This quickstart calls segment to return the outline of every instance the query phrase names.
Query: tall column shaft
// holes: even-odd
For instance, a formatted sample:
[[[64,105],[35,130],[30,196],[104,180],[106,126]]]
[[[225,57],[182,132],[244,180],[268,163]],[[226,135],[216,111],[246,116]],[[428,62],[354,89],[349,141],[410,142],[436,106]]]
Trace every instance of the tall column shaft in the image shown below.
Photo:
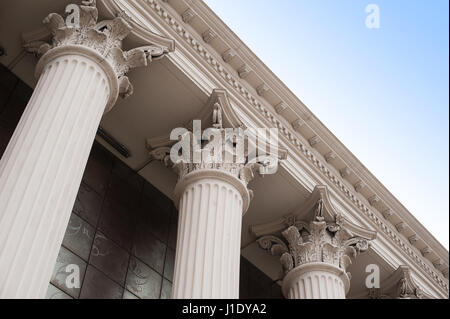
[[[347,276],[340,268],[324,263],[309,263],[293,269],[287,274],[283,281],[283,292],[286,298],[291,299],[345,299],[346,293],[349,287],[349,281]]]
[[[0,298],[37,298],[44,297],[81,180],[82,176],[95,136],[97,128],[110,95],[110,86],[108,78],[104,70],[97,61],[80,54],[62,54],[50,60],[44,65],[38,83],[17,127],[0,163]]]
[[[243,208],[246,204],[242,194],[248,195],[247,191],[243,184],[235,178],[224,173],[213,172],[217,177],[208,177],[202,178],[198,176],[205,172],[199,172],[189,173],[177,186],[178,190],[182,189],[179,203],[179,219],[174,278],[172,298],[239,298],[239,292],[240,248]],[[193,178],[197,180],[189,182]]]

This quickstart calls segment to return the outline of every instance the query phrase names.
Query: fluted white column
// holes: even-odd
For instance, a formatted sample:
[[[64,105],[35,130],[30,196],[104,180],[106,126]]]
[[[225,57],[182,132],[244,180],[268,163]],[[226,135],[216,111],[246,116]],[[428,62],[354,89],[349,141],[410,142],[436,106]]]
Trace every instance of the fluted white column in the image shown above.
[[[333,265],[321,262],[316,262],[299,266],[290,271],[285,277],[283,281],[282,290],[285,297],[289,299],[344,299],[349,288],[349,278],[343,270]]]
[[[249,201],[249,194],[244,183],[237,178],[223,171],[201,169],[185,175],[177,185],[176,189],[179,199],[179,221],[172,298],[239,298],[239,293],[240,247],[242,220],[243,213],[247,210]]]
[[[122,51],[121,42],[130,32],[131,26],[121,17],[102,22],[102,28],[97,27],[98,12],[94,2],[82,2],[90,4],[79,6],[80,26],[65,26],[65,20],[59,15],[53,13],[43,20],[53,34],[52,44],[34,40],[25,45],[27,50],[41,56],[35,70],[39,80],[32,96],[0,162],[0,298],[43,298],[45,294],[82,177],[83,172],[103,113],[111,109],[119,94],[126,96],[132,93],[132,87],[125,74],[131,68],[147,65],[154,54],[160,56],[166,52],[155,45],[137,48],[127,52]]]
[[[68,54],[57,57],[45,65],[35,90],[16,129],[0,163],[0,297],[4,298],[44,296],[52,270],[64,233],[96,132],[99,123],[110,95],[110,85],[104,70],[92,59],[77,54]]]

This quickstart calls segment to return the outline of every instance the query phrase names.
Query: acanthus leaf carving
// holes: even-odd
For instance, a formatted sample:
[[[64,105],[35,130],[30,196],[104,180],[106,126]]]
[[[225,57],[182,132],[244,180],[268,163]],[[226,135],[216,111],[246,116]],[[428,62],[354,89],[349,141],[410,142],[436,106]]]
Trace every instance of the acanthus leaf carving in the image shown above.
[[[290,271],[294,268],[294,262],[292,256],[292,255],[287,252],[286,252],[281,255],[280,260],[284,273],[288,273]]]
[[[341,215],[337,214],[330,218],[329,213],[325,217],[324,210],[324,206],[329,207],[329,203],[326,204],[322,195],[317,198],[316,204],[312,208],[314,218],[310,222],[303,221],[299,221],[296,216],[289,216],[284,218],[287,228],[280,232],[289,251],[282,252],[280,261],[285,271],[289,271],[304,264],[316,262],[320,262],[330,264],[341,269],[349,275],[346,271],[347,267],[352,264],[352,258],[354,258],[359,254],[368,250],[370,246],[370,241],[374,239],[372,234],[361,231],[358,234],[358,228],[353,226]],[[271,238],[271,241],[275,242],[274,236],[277,242],[282,241],[282,239],[272,234],[261,237],[258,241],[259,245],[264,248],[260,240],[263,238]],[[290,259],[292,262],[292,268],[290,266]]]
[[[126,75],[131,69],[147,66],[149,62],[155,59],[159,59],[169,52],[169,48],[155,44],[134,48],[128,51],[122,50],[122,41],[129,35],[133,28],[129,22],[125,19],[123,14],[118,14],[113,20],[106,20],[98,22],[98,10],[96,6],[96,1],[91,0],[89,1],[82,1],[82,5],[78,6],[80,15],[79,16],[79,25],[68,25],[64,18],[58,13],[50,13],[47,17],[43,19],[43,23],[49,31],[51,35],[51,39],[49,43],[42,39],[33,39],[23,44],[26,51],[40,57],[47,53],[52,49],[65,46],[81,46],[89,48],[98,53],[104,60],[108,61],[115,73],[119,82],[119,95],[125,98],[129,96],[133,93],[133,87]]]
[[[408,299],[412,298],[417,299],[421,299],[425,297],[421,288],[414,285],[409,279],[405,277],[400,279],[398,283],[397,294],[398,298],[404,299]]]

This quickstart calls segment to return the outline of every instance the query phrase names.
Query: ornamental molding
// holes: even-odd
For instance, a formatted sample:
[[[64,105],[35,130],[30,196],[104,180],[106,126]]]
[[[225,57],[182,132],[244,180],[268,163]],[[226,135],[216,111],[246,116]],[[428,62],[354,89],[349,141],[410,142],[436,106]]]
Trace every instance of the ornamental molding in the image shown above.
[[[443,266],[444,264],[443,260],[440,258],[437,259],[433,261],[433,265],[435,265],[435,267],[439,269],[439,268]]]
[[[305,121],[304,120],[299,118],[300,119],[297,119],[291,123],[293,129],[297,132],[299,132],[300,128],[304,125],[305,125]]]
[[[380,284],[380,288],[375,288],[369,289],[368,297],[371,299],[435,299],[434,297],[424,292],[422,288],[416,283],[412,277],[410,267],[403,265],[401,265],[386,279]]]
[[[239,76],[241,79],[245,79],[252,71],[250,67],[246,64],[242,66],[237,70]]]
[[[282,102],[280,103],[275,106],[275,110],[277,114],[282,114],[288,107],[286,103]]]
[[[392,216],[394,215],[394,212],[390,209],[388,209],[382,212],[383,217],[387,220]]]
[[[223,57],[224,62],[228,63],[236,56],[236,52],[232,49],[229,49],[222,54],[222,59]]]
[[[188,23],[196,16],[196,14],[190,7],[183,12],[182,17],[183,22]]]
[[[330,162],[334,160],[335,158],[336,160],[337,154],[332,151],[328,152],[328,153],[324,155],[324,159],[325,157],[326,162]]]
[[[431,254],[432,250],[429,246],[424,247],[421,251],[421,252],[423,256],[427,256],[427,255]]]
[[[403,233],[406,229],[406,224],[403,222],[401,222],[395,225],[395,226],[397,230],[399,233]]]
[[[81,48],[87,48],[93,51],[85,50],[85,55],[91,55],[95,53],[101,57],[96,60],[107,61],[112,68],[118,83],[118,95],[125,98],[133,94],[133,87],[126,75],[131,69],[147,66],[150,62],[161,58],[172,50],[174,46],[168,47],[163,44],[153,43],[126,51],[122,50],[122,42],[131,32],[133,28],[128,17],[122,12],[110,20],[98,21],[98,11],[95,0],[81,1],[79,6],[74,4],[79,10],[79,25],[68,25],[64,17],[56,13],[51,13],[42,21],[48,31],[36,31],[23,35],[24,45],[25,50],[41,59],[37,67],[37,72],[41,71],[42,64],[52,56],[64,54],[64,48],[69,52],[76,52],[81,54]],[[116,95],[113,101],[108,103],[107,111],[114,105]]]
[[[260,85],[256,88],[257,93],[259,96],[263,96],[264,94],[270,90],[269,86],[268,86],[264,83]]]
[[[339,172],[342,178],[345,178],[351,175],[352,172],[351,171],[349,167],[346,166],[339,171]]]
[[[334,173],[334,169],[330,169],[327,164],[322,162],[317,156],[304,142],[297,134],[287,127],[258,100],[232,72],[229,72],[227,67],[224,67],[220,61],[213,56],[217,53],[210,54],[207,49],[195,38],[199,35],[193,36],[173,14],[163,6],[159,4],[157,0],[141,0],[137,2],[144,4],[172,29],[172,32],[176,33],[180,40],[196,51],[199,55],[211,68],[217,72],[218,76],[228,83],[229,86],[245,100],[260,114],[270,123],[279,129],[282,135],[286,138],[290,145],[306,158],[309,162],[325,176],[331,184],[361,212],[376,225],[376,227],[413,261],[448,295],[449,284],[443,277],[430,267],[430,265],[419,256],[408,242],[398,234],[390,224],[387,224],[375,213],[356,195],[353,192],[339,176]],[[116,0],[102,0],[108,4]]]
[[[361,192],[361,191],[365,186],[364,182],[363,182],[360,180],[354,184],[355,191],[357,192]]]
[[[202,35],[203,40],[207,43],[209,43],[217,36],[213,30],[211,29],[207,29]]]
[[[415,234],[411,235],[413,236],[408,237],[408,239],[410,242],[410,243],[414,245],[419,239],[419,237]]]
[[[376,194],[368,198],[368,201],[371,206],[375,207],[379,204],[381,200],[378,196],[378,194],[377,196]]]
[[[311,147],[315,147],[318,144],[322,142],[320,137],[317,135],[315,135],[308,140],[309,144]]]
[[[251,231],[258,236],[257,242],[260,247],[268,251],[273,255],[280,255],[280,261],[285,275],[295,268],[311,263],[325,263],[338,268],[351,277],[346,268],[352,263],[351,259],[356,257],[360,253],[366,251],[370,247],[370,242],[376,238],[376,232],[365,229],[350,222],[336,210],[330,202],[326,186],[317,186],[305,204],[294,213],[278,220],[265,224],[251,227]]]

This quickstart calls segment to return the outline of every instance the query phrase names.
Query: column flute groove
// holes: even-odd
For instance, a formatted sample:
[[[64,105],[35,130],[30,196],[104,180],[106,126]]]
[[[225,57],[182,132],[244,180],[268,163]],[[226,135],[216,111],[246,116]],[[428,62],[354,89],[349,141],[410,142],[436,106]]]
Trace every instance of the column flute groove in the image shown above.
[[[63,163],[72,162],[72,166],[74,161],[71,151],[86,147],[85,143],[78,142],[88,140],[83,134],[89,133],[92,134],[87,128],[93,122],[99,121],[102,113],[93,114],[82,128],[81,130],[76,130],[76,124],[79,120],[84,118],[84,112],[95,111],[94,105],[105,102],[104,96],[97,94],[97,100],[93,100],[88,103],[86,96],[82,104],[86,107],[77,109],[70,104],[70,109],[76,111],[76,114],[71,122],[72,128],[66,143],[64,142],[62,131],[59,136],[59,140],[63,145],[63,159],[59,164],[56,176],[61,176],[61,180],[69,179],[73,170],[69,170],[63,171]],[[75,191],[76,187],[66,187],[66,189],[55,198],[56,208],[49,207],[52,200],[48,200],[45,209],[46,215],[52,215],[49,225],[53,226],[55,223],[60,224],[60,223],[67,224],[69,219],[61,217],[59,222],[56,213],[50,214],[52,209],[59,211],[64,211],[68,208],[60,208],[59,205],[67,205],[66,202],[70,203],[75,200],[77,192]],[[36,240],[28,258],[27,263],[34,259],[37,260],[36,265],[36,269],[40,269],[43,258],[42,254],[40,257],[35,254],[37,242]],[[56,242],[49,231],[43,239],[44,246],[50,245],[54,246]],[[106,90],[107,84],[104,79],[101,81],[97,81],[97,87],[93,88],[94,93],[102,88]],[[100,73],[96,73],[89,81],[87,87],[90,87],[93,80],[100,80]],[[46,218],[42,218],[39,223],[38,230],[44,233],[42,227],[44,227]],[[56,186],[60,183],[54,183],[49,193],[57,194]],[[64,232],[60,231],[56,238],[63,238]],[[83,132],[77,139],[76,131]],[[84,167],[86,164],[79,160],[80,166]],[[80,173],[73,181],[81,179]],[[67,115],[65,120],[68,121],[71,117]],[[33,274],[33,278],[38,278],[37,274]],[[81,85],[78,89],[85,90]],[[75,144],[75,148],[69,146]],[[67,201],[63,200],[66,195]],[[85,83],[81,79],[80,83]],[[49,266],[47,269],[52,270]]]
[[[238,199],[242,196],[234,186],[222,180],[214,180],[210,177],[193,182],[186,187],[180,199],[180,223],[179,242],[177,242],[177,252],[173,293],[173,298],[238,298],[238,286],[234,283],[236,279],[235,274],[239,272],[239,263],[233,263],[236,259],[232,256],[240,254],[240,227],[236,227],[237,223],[231,222],[237,218],[241,222],[242,214],[242,204]],[[189,202],[188,206],[184,202]]]
[[[44,222],[45,218],[45,217],[48,213],[47,209],[48,203],[48,201],[47,201],[44,218],[41,219],[38,227],[38,231],[40,229],[40,225]],[[32,219],[29,219],[24,230],[24,234],[25,232],[26,234],[29,229]],[[38,189],[38,193],[37,195],[38,199],[41,196],[43,189],[40,184]],[[18,244],[19,250],[18,248],[19,251],[24,240],[24,236],[22,236],[20,241]],[[47,167],[44,173],[44,177],[45,176],[49,173],[50,169],[51,168]],[[50,157],[53,158],[56,148],[53,148],[52,152]],[[59,142],[61,135],[59,134],[60,133],[59,131],[58,135],[58,139],[57,143]],[[35,207],[36,203],[37,202],[33,203],[33,207],[31,209],[32,211]],[[59,171],[61,166],[61,162],[58,166],[58,173]],[[41,178],[41,184],[45,179],[46,178]],[[67,116],[66,115],[64,122],[66,122],[67,118]],[[34,241],[33,246],[36,245],[36,241]],[[64,150],[64,155],[66,151],[66,147]],[[72,102],[73,100],[73,95],[72,97]],[[30,250],[33,251],[33,249]]]
[[[80,183],[80,174],[75,177],[69,169],[63,172],[62,168],[72,158],[78,160],[82,172],[88,157],[80,158],[78,154],[84,154],[82,147],[89,149],[92,143],[78,143],[77,140],[84,137],[83,131],[75,131],[73,112],[84,110],[81,115],[87,123],[98,123],[103,112],[103,105],[107,98],[107,85],[105,73],[87,58],[69,55],[54,60],[55,75],[52,80],[55,85],[50,85],[47,89],[57,91],[41,92],[43,98],[40,105],[31,107],[36,108],[38,121],[24,121],[18,124],[23,131],[30,132],[21,138],[24,142],[20,145],[8,144],[15,149],[12,155],[22,159],[13,160],[12,164],[23,163],[23,170],[14,165],[9,172],[14,173],[15,178],[6,177],[6,182],[1,184],[0,206],[2,211],[9,212],[9,220],[2,219],[0,229],[6,229],[2,238],[1,266],[28,275],[19,277],[9,276],[3,280],[2,291],[16,289],[25,293],[22,297],[32,297],[36,288],[35,283],[39,286],[46,286],[39,278],[50,278],[52,268],[40,269],[41,259],[55,259],[64,231],[52,234],[46,229],[52,229],[54,223],[59,224],[60,218],[66,225],[70,214],[58,214],[60,201],[69,201],[72,207],[78,187],[67,187],[76,178],[76,185]],[[87,89],[78,83],[91,83],[96,80],[97,84]],[[87,91],[91,101],[80,98]],[[92,114],[99,105],[102,113]],[[42,75],[43,81],[48,74],[45,70]],[[80,82],[72,82],[78,77]],[[70,157],[67,151],[70,147]],[[27,250],[29,254],[22,254]]]

